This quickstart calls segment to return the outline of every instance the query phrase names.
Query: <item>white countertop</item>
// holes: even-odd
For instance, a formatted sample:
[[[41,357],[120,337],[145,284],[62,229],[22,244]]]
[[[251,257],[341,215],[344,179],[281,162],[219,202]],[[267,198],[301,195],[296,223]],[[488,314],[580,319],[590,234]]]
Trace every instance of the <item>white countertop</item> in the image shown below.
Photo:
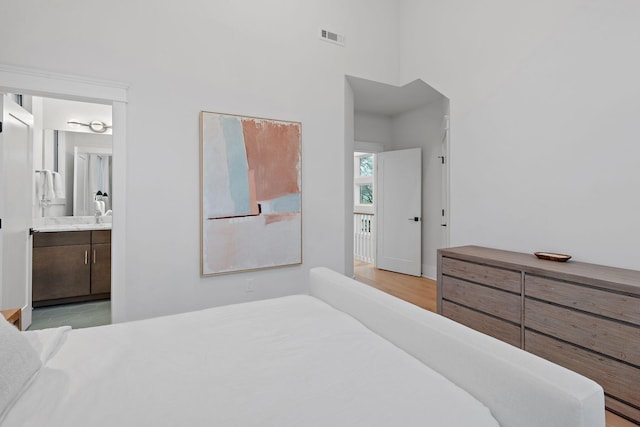
[[[54,217],[34,218],[32,227],[34,232],[53,232],[76,231],[105,230],[111,230],[112,226],[112,216],[103,216],[97,218],[93,216],[63,216],[61,217]]]
[[[75,231],[103,230],[112,230],[112,223],[102,223],[100,224],[54,224],[38,226],[33,228],[34,232],[52,232]]]

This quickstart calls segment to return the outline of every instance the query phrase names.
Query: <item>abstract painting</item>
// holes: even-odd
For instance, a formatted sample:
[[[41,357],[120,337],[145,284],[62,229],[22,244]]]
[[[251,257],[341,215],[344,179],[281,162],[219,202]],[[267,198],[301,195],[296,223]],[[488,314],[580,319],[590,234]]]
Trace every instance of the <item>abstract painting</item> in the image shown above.
[[[201,240],[201,272],[202,276],[298,264],[302,263],[301,194],[301,123],[206,112],[200,112],[201,204],[202,233]]]

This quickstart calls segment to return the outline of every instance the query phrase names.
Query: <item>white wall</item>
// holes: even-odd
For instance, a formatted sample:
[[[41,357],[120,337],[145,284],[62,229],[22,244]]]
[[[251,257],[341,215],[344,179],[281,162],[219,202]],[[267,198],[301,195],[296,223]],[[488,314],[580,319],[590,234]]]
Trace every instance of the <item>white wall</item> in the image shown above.
[[[422,204],[422,275],[435,279],[436,275],[436,259],[437,249],[441,246],[443,231],[441,226],[442,220],[441,212],[442,206],[442,164],[438,156],[442,155],[442,139],[444,128],[443,120],[448,111],[448,102],[445,97],[424,107],[401,114],[393,117],[392,124],[393,145],[390,149],[397,150],[413,148],[422,148],[422,187],[423,191]]]
[[[345,73],[383,82],[397,82],[397,4],[391,0],[327,0],[321,1],[267,0],[157,2],[148,0],[113,3],[106,7],[98,0],[73,0],[63,3],[3,2],[0,24],[0,39],[13,41],[3,46],[0,62],[128,83],[126,174],[126,264],[123,268],[126,288],[113,297],[119,321],[304,291],[308,267],[322,265],[345,271],[346,221],[348,175],[345,145]],[[303,142],[302,180],[303,186],[303,266],[206,278],[199,277],[199,142],[198,113],[203,110],[297,121],[302,122]],[[346,35],[345,49],[319,40],[317,32],[321,26]],[[256,277],[255,292],[245,293],[244,281]],[[39,31],[23,31],[25,23]]]
[[[451,241],[453,245],[476,244],[527,252],[545,250],[572,254],[576,260],[640,270],[640,250],[638,245],[640,200],[636,193],[640,179],[640,124],[640,57],[635,53],[640,45],[640,3],[635,0],[551,0],[527,2],[455,0],[446,2],[401,0],[400,82],[421,78],[451,98]]]
[[[360,112],[356,111],[354,116],[355,124],[355,140],[361,142],[375,143],[384,145],[386,150],[391,145],[393,140],[392,127],[392,121],[390,116]]]
[[[344,146],[345,178],[347,180],[353,181],[354,172],[353,155],[355,148],[356,121],[353,113],[354,109],[354,91],[349,83],[345,78],[344,95]],[[343,260],[344,262],[344,274],[350,277],[354,276],[354,265],[353,261],[354,245],[353,237],[354,233],[353,218],[353,209],[354,191],[352,186],[346,182],[344,196],[345,200],[344,223],[344,242],[345,251]]]

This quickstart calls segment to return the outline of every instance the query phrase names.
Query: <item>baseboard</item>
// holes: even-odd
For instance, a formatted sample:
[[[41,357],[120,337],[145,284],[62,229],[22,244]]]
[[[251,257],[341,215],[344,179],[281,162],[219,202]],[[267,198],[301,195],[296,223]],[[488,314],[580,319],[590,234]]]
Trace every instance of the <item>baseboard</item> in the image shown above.
[[[437,271],[436,266],[430,266],[422,264],[422,277],[428,278],[429,279],[436,280],[437,275]]]

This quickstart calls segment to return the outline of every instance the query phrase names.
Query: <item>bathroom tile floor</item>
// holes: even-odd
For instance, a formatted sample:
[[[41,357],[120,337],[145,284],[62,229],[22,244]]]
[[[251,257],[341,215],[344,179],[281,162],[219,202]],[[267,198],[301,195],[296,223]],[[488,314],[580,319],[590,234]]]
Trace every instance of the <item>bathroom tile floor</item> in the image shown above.
[[[108,299],[107,301],[95,301],[91,302],[34,308],[32,314],[32,323],[28,330],[37,330],[68,325],[75,329],[110,324],[111,322],[111,303]]]

